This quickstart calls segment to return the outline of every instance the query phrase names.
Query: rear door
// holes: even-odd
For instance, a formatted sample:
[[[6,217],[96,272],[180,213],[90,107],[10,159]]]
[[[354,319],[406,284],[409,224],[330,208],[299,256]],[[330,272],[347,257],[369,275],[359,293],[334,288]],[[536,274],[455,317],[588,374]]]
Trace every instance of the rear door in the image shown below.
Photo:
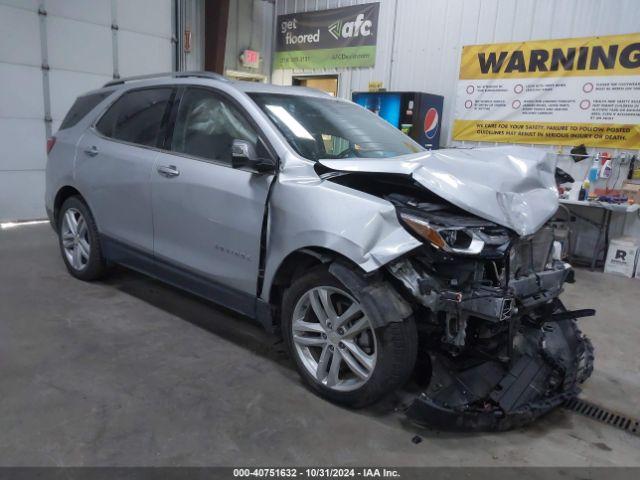
[[[90,206],[101,234],[115,243],[152,255],[153,249],[153,233],[151,191],[151,177],[158,152],[158,142],[164,138],[170,103],[175,90],[171,87],[157,87],[129,91],[117,99],[95,125],[86,132],[79,143],[76,166],[77,181]]]
[[[154,249],[156,259],[202,279],[211,286],[206,295],[231,308],[251,314],[253,305],[249,300],[255,297],[260,255],[260,240],[265,204],[273,174],[259,174],[231,167],[231,145],[234,139],[249,141],[268,155],[256,127],[242,109],[230,98],[210,88],[190,87],[184,90],[174,112],[172,121],[175,125],[164,147],[171,153],[160,153],[157,158],[153,179]]]

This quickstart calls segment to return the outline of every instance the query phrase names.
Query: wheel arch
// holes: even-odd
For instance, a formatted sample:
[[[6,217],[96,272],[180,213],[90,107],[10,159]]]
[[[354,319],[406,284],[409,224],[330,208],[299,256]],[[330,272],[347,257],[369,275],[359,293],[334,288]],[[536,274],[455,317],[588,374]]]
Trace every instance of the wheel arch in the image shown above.
[[[277,270],[270,285],[268,302],[275,311],[273,319],[277,325],[281,322],[280,313],[281,305],[284,293],[297,277],[315,266],[325,264],[331,274],[337,278],[350,290],[359,295],[362,302],[368,308],[369,314],[376,328],[392,322],[402,321],[413,313],[413,308],[395,289],[377,270],[370,272],[365,271],[362,267],[347,257],[335,251],[322,247],[305,247],[292,252],[282,261]]]
[[[284,291],[292,284],[295,279],[303,273],[316,266],[324,264],[329,264],[337,260],[354,268],[360,270],[364,273],[361,267],[344,255],[336,251],[323,247],[311,246],[301,248],[289,253],[282,261],[277,268],[269,287],[267,301],[279,312]],[[275,319],[279,324],[279,315],[275,315]]]
[[[78,196],[86,203],[85,199],[78,189],[70,185],[65,185],[59,189],[56,193],[53,204],[53,217],[54,225],[57,226],[58,222],[58,217],[60,209],[63,203],[69,198],[73,196]]]

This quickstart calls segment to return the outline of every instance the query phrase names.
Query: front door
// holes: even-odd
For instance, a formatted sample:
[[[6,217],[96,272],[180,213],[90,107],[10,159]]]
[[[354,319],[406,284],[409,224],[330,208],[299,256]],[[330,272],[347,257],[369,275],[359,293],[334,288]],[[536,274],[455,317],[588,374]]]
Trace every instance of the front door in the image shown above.
[[[159,153],[153,173],[152,192],[154,227],[154,251],[157,262],[171,266],[184,278],[193,278],[194,284],[202,280],[209,282],[209,291],[200,293],[232,308],[252,314],[251,300],[255,297],[259,265],[261,232],[266,199],[273,174],[263,175],[231,167],[231,144],[234,139],[246,140],[254,144],[258,143],[258,134],[242,112],[227,98],[210,89],[194,87],[185,89],[175,114],[175,126],[164,147],[172,153]]]

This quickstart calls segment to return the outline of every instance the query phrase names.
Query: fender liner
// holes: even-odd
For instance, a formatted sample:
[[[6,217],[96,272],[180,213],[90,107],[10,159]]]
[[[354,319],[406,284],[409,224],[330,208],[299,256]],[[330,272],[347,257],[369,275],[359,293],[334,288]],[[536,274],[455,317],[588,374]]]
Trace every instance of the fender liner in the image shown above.
[[[401,322],[413,313],[411,306],[395,291],[391,285],[383,280],[377,275],[366,277],[361,273],[338,261],[329,264],[329,272],[347,287],[353,294],[357,295],[371,321],[374,328],[382,327],[392,322]]]

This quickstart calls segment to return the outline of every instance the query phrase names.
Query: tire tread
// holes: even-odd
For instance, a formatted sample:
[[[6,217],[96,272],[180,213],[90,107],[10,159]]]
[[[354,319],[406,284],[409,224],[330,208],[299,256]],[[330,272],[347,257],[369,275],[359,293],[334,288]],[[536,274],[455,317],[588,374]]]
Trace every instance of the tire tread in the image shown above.
[[[59,239],[59,245],[62,257],[66,267],[71,275],[81,280],[88,281],[98,280],[106,274],[107,270],[107,264],[102,251],[99,233],[93,216],[89,208],[82,198],[78,196],[71,196],[64,201],[60,209],[58,216],[58,220],[57,231]],[[62,245],[61,227],[64,214],[68,208],[75,208],[80,211],[86,222],[91,244],[91,249],[89,261],[86,268],[79,271],[74,269],[67,261]]]

